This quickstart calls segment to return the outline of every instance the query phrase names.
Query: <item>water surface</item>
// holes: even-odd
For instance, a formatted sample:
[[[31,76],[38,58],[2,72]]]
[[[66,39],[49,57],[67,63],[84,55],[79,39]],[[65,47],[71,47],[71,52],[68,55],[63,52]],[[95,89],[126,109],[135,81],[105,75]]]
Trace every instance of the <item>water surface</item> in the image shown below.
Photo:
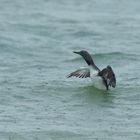
[[[22,1],[16,0],[12,1],[8,0],[1,0],[0,9],[0,99],[0,139],[7,140],[40,140],[44,139],[49,140],[86,140],[90,139],[111,140],[139,140],[140,134],[140,78],[140,64],[140,16],[140,1],[136,0],[120,0],[116,1],[110,0],[91,0],[87,1],[81,0],[73,0],[69,1],[61,0],[38,0]],[[92,86],[90,79],[67,79],[66,75],[82,66],[87,66],[80,56],[72,53],[74,51],[83,49],[89,51],[98,67],[102,69],[108,65],[112,66],[116,74],[117,80],[117,87],[106,92],[98,90]]]

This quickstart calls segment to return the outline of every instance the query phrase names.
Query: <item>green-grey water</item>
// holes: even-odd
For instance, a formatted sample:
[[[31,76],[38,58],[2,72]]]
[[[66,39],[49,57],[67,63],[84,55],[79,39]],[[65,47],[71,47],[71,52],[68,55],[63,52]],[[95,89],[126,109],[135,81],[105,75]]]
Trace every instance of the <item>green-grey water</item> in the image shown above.
[[[87,1],[81,0],[16,0],[0,0],[0,139],[3,140],[94,140],[140,140],[140,47],[140,0],[119,0],[115,1],[111,0],[91,0]],[[69,79],[65,77],[71,72],[82,66],[86,66],[84,60],[79,56],[72,53],[72,51],[85,49],[91,53],[94,60],[98,67],[102,69],[109,64],[113,67],[117,80],[117,87],[108,91],[100,91],[93,87],[90,79],[79,79],[73,78]]]

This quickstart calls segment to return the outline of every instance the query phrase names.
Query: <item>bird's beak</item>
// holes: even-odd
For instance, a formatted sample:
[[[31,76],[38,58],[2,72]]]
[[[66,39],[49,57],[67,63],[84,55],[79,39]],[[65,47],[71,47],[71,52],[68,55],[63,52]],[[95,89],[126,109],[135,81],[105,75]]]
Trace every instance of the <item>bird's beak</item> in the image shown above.
[[[74,51],[72,52],[80,55],[80,52],[76,52]]]

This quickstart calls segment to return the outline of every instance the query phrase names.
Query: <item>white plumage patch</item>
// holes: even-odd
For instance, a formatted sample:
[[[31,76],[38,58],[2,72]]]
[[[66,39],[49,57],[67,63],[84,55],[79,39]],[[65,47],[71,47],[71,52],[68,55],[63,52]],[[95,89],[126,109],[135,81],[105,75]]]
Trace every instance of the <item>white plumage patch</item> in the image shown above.
[[[99,75],[98,77],[98,72],[100,71],[93,69],[93,67],[88,68],[90,69],[90,77],[94,86],[95,87],[102,90],[106,90],[106,86],[104,85],[103,80]]]
[[[104,85],[103,80],[100,76],[93,76],[95,77],[91,77],[92,82],[94,87],[95,87],[102,90],[106,90],[106,86]]]
[[[99,71],[95,69],[91,66],[89,66],[90,73],[90,77],[92,77],[97,76],[97,75]]]

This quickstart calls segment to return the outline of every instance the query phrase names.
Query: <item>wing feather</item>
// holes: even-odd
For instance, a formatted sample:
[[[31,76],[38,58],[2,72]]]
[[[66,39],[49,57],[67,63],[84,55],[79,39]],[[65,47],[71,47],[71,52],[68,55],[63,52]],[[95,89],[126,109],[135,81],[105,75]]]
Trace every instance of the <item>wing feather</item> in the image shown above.
[[[103,69],[103,70],[99,72],[99,75],[103,77],[105,80],[108,86],[110,86],[115,87],[116,85],[116,78],[114,73],[111,67],[109,66],[107,66],[107,67]]]
[[[85,78],[90,77],[90,72],[89,68],[82,68],[80,69],[79,69],[71,73],[67,76],[68,78],[73,76],[81,78]]]

